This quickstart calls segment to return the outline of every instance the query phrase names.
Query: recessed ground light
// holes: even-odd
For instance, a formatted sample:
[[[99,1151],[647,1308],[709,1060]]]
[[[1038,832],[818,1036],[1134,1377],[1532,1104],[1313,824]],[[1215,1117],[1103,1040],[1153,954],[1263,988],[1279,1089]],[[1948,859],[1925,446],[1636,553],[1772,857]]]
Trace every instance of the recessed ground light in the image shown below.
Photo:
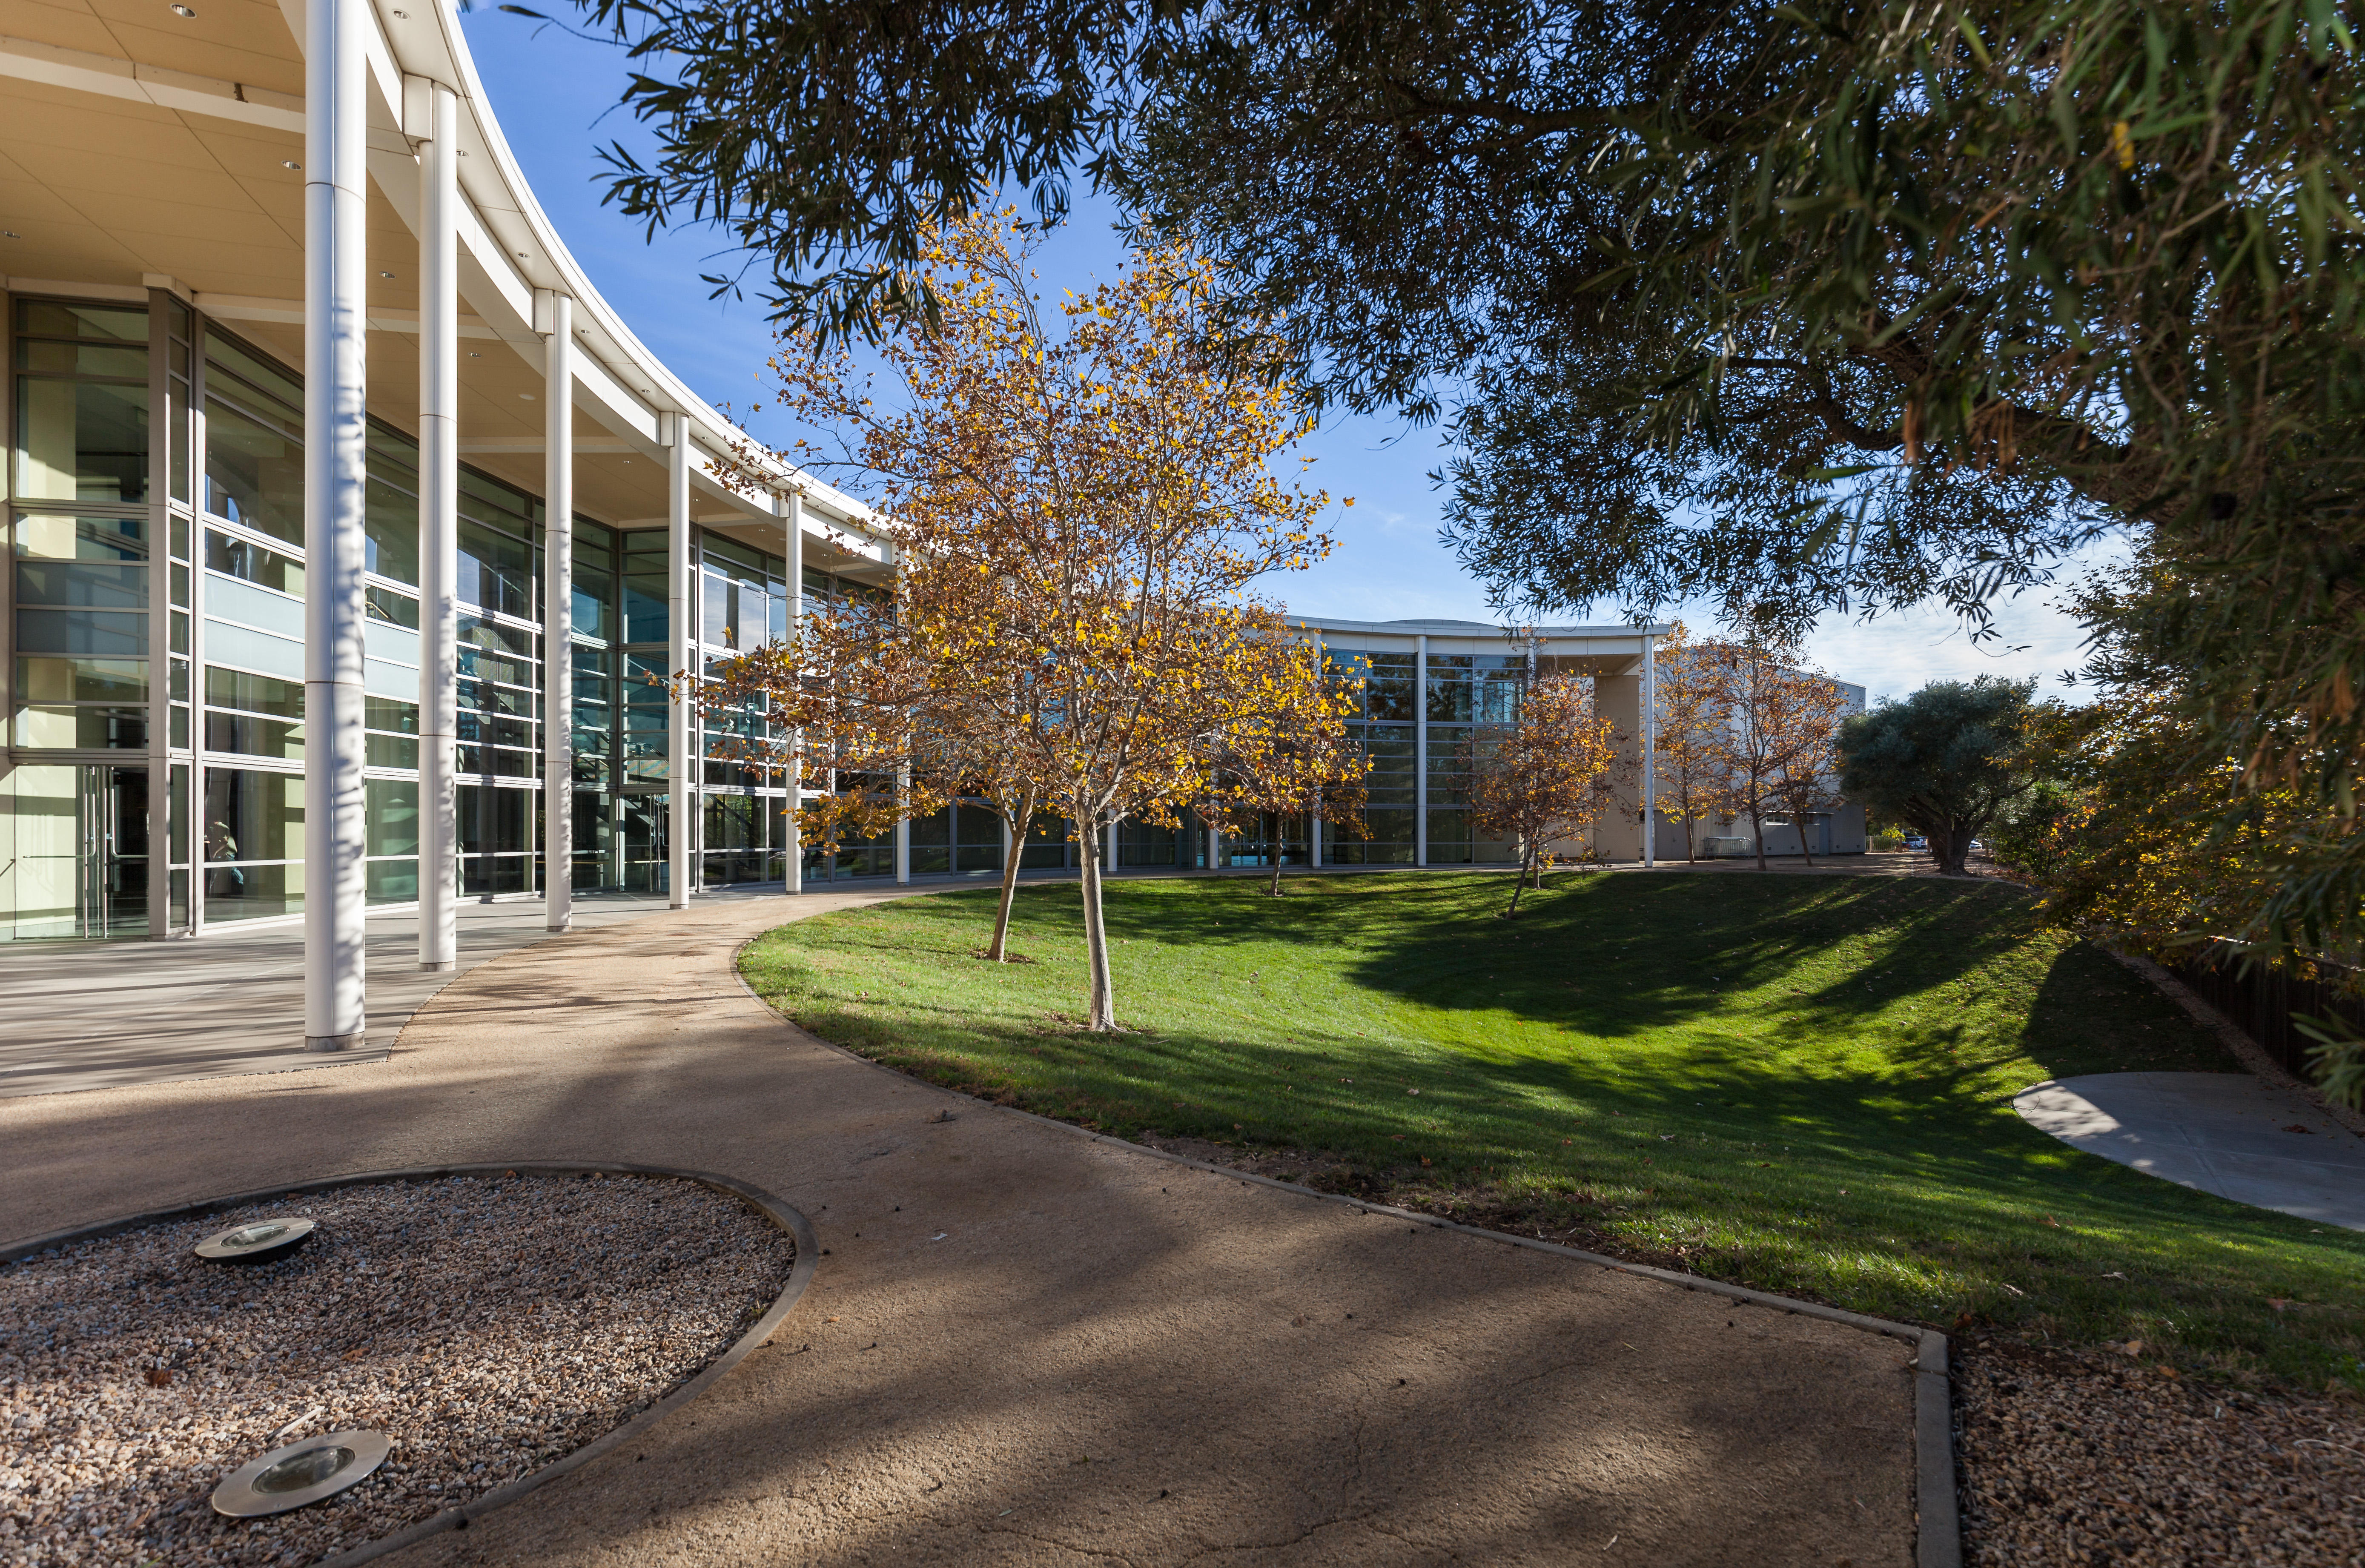
[[[393,272],[381,270],[378,275],[383,279],[393,279],[396,275]]]
[[[218,1233],[198,1243],[193,1250],[197,1257],[212,1261],[243,1263],[275,1260],[289,1255],[305,1242],[315,1230],[317,1222],[308,1217],[275,1216]]]
[[[15,240],[23,238],[20,234],[12,230],[0,230],[0,238]]]
[[[175,15],[187,19],[194,19],[197,14],[191,7],[181,4],[172,4],[169,8]]]
[[[478,358],[482,357],[481,352],[476,351],[469,351],[467,356],[473,358]]]
[[[302,166],[300,162],[293,160],[286,160],[282,162],[282,167],[293,171],[300,171]]]
[[[214,1491],[211,1501],[216,1512],[231,1518],[256,1518],[286,1512],[340,1493],[370,1475],[387,1458],[391,1445],[385,1434],[368,1430],[345,1430],[304,1439],[263,1454],[235,1472]]]
[[[521,392],[518,396],[524,400],[536,400],[535,395],[529,392]]]

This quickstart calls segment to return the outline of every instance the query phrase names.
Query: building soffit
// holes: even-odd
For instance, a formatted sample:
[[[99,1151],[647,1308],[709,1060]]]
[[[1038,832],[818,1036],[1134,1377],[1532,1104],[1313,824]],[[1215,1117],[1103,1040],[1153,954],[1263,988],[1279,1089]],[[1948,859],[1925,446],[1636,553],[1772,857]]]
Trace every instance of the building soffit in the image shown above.
[[[515,368],[540,384],[543,340],[532,330],[534,289],[557,288],[578,300],[577,408],[595,425],[585,454],[610,447],[606,433],[645,458],[644,483],[655,490],[665,463],[659,409],[678,407],[689,416],[693,489],[761,532],[779,529],[786,502],[734,494],[719,482],[717,458],[733,432],[633,335],[587,279],[535,200],[491,116],[454,13],[443,0],[416,0],[398,17],[370,4],[367,82],[372,248],[383,254],[398,228],[415,247],[420,188],[414,142],[401,128],[405,75],[445,82],[460,95],[460,293],[476,316],[462,322],[463,338],[509,344]],[[252,259],[259,223],[300,265],[301,174],[284,171],[302,151],[302,0],[211,0],[203,28],[183,32],[130,27],[84,7],[0,4],[0,94],[30,98],[23,122],[75,116],[92,95],[114,102],[85,140],[123,140],[168,148],[159,171],[185,164],[194,184],[212,178],[223,192],[194,210]],[[139,298],[143,289],[74,281],[84,270],[146,276],[146,257],[177,247],[192,269],[222,281],[287,285],[286,263],[225,268],[203,239],[144,232],[128,249],[104,230],[132,226],[159,203],[155,185],[179,183],[169,172],[118,200],[132,212],[106,212],[102,196],[66,216],[85,239],[57,253],[61,281],[0,276],[0,286]],[[300,354],[301,299],[175,286],[179,293],[276,353]],[[867,530],[868,509],[828,485],[783,468],[779,478],[805,493],[809,533],[835,532],[857,556],[878,562],[886,553]],[[372,330],[416,335],[415,278],[402,304],[374,276],[368,319]],[[494,429],[538,426],[531,409],[488,405]],[[415,401],[415,387],[387,386],[390,409]],[[618,493],[615,514],[646,510]],[[82,171],[69,162],[59,184],[73,183]],[[398,354],[382,364],[405,383]],[[267,184],[237,162],[270,170]],[[0,145],[0,181],[10,162]],[[134,54],[173,60],[168,68]],[[494,449],[519,444],[491,436]]]

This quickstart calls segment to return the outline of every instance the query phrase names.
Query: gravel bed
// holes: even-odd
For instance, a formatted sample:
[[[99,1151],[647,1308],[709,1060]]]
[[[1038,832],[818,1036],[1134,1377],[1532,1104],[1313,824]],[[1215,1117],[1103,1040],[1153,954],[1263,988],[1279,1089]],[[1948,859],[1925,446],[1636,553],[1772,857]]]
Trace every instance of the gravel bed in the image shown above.
[[[2206,1568],[2365,1568],[2365,1414],[2352,1399],[2270,1397],[2184,1380],[2137,1353],[2072,1354],[2001,1345],[1963,1349],[1954,1364],[1966,1561],[1984,1568],[2099,1564]]]
[[[775,1302],[793,1264],[793,1239],[736,1198],[672,1178],[510,1176],[387,1183],[302,1195],[73,1245],[0,1271],[0,1563],[304,1564],[375,1540],[538,1469],[615,1428],[695,1375]],[[276,1518],[232,1522],[212,1513],[208,1496],[220,1479],[259,1453],[305,1436],[348,1428],[378,1428],[394,1440],[387,1464],[347,1493]],[[190,1247],[216,1231],[276,1214],[312,1216],[321,1227],[292,1259],[225,1267],[193,1259]]]

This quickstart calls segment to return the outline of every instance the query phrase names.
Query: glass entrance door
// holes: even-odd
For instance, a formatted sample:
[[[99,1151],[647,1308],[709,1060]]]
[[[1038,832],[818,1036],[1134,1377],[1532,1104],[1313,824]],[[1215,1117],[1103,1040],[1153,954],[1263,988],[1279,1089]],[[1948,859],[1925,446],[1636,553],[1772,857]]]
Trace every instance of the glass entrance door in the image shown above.
[[[100,937],[140,935],[147,931],[148,780],[147,768],[94,765],[76,767],[79,833],[77,935]]]
[[[148,778],[145,767],[62,763],[19,765],[0,776],[0,941],[140,935],[147,931]]]

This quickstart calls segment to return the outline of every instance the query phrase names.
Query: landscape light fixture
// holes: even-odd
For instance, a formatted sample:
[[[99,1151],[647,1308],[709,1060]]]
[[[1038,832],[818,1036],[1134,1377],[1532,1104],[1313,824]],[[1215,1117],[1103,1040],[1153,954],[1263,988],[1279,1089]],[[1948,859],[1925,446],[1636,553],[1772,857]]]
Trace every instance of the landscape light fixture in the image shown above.
[[[180,4],[173,4],[168,8],[175,15],[185,19],[194,19],[197,14],[192,8],[185,5]]]
[[[342,1493],[368,1476],[384,1462],[390,1450],[389,1439],[381,1432],[355,1428],[305,1439],[260,1455],[225,1479],[214,1491],[210,1504],[217,1513],[232,1518],[259,1518],[289,1511]]]
[[[316,1230],[316,1221],[308,1217],[275,1216],[223,1231],[201,1240],[193,1250],[197,1257],[210,1261],[240,1264],[273,1261],[292,1255]]]

